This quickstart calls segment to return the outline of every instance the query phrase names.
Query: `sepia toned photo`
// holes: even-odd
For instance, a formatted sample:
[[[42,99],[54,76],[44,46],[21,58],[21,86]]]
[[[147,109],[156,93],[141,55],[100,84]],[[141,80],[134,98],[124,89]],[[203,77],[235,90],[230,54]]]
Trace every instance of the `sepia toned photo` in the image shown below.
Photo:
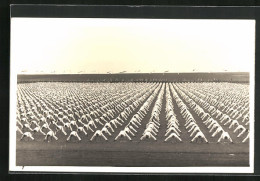
[[[254,166],[254,106],[255,20],[148,19],[92,18],[11,18],[11,44],[10,123],[10,171],[67,172],[102,172],[187,173],[252,173]]]

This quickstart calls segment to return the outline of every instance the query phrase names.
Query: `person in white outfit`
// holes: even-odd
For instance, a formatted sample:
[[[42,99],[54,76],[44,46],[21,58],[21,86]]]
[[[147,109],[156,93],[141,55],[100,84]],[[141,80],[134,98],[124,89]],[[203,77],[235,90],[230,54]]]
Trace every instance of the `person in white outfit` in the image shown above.
[[[220,126],[219,126],[212,135],[212,137],[215,137],[218,133],[223,132],[224,132],[223,128]]]
[[[152,133],[148,131],[145,131],[143,135],[140,139],[140,140],[144,140],[142,139],[146,138],[148,139],[153,138],[155,141],[156,139]]]
[[[40,126],[38,126],[33,129],[34,134],[35,132],[39,132],[43,134],[44,135],[45,135],[47,134],[42,131]]]
[[[196,139],[198,141],[200,139],[204,140],[207,144],[208,142],[208,141],[205,136],[201,131],[197,132],[196,134],[191,141],[192,142],[194,142]]]
[[[182,142],[181,138],[175,133],[171,133],[164,141],[165,142],[169,140],[171,138],[175,138],[179,140],[181,142]]]
[[[243,140],[242,142],[244,143],[245,142],[249,139],[249,136],[250,134],[248,129],[248,134],[247,135]]]
[[[237,127],[234,131],[235,134],[237,131],[240,131],[237,137],[239,137],[247,131],[247,130],[244,126],[241,125],[237,126]]]
[[[96,137],[103,137],[107,142],[108,140],[104,135],[101,130],[97,130],[91,138],[90,141],[94,141],[92,140]]]
[[[76,137],[80,142],[81,140],[81,139],[76,131],[72,131],[68,137],[67,140],[68,142],[71,138],[72,137]]]
[[[223,132],[217,142],[219,143],[220,141],[225,140],[229,140],[232,144],[233,142],[229,134],[228,133],[228,132],[223,131]]]
[[[45,141],[46,139],[49,143],[50,139],[55,138],[53,139],[58,140],[58,138],[56,136],[56,132],[54,132],[51,130],[48,132],[47,133],[44,139]]]
[[[127,134],[126,130],[121,130],[115,139],[115,141],[119,139],[117,138],[124,137],[129,138],[127,139],[131,141],[132,140],[128,134]]]
[[[23,138],[26,137],[31,138],[33,141],[34,139],[31,133],[32,132],[26,132],[24,133],[23,133],[21,138],[19,139],[21,140],[25,139]]]
[[[83,132],[86,136],[87,134],[87,133],[84,128],[85,127],[77,127],[77,132]]]

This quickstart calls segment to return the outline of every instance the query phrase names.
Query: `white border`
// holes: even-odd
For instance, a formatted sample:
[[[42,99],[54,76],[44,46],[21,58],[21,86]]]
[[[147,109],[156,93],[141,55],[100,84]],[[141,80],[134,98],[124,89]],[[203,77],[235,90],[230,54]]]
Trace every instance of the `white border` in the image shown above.
[[[12,41],[10,41],[10,104],[10,110],[9,114],[10,118],[9,125],[9,171],[15,171],[38,172],[88,172],[117,173],[241,173],[254,173],[254,132],[255,132],[254,128],[255,96],[255,60],[251,67],[250,76],[250,127],[249,160],[249,167],[93,167],[71,166],[26,166],[24,167],[20,166],[16,166],[16,130],[16,111],[16,105],[17,97],[16,93],[17,87],[17,70],[15,64],[12,60],[11,55],[12,47],[11,45]],[[254,22],[255,24],[255,20],[248,20]],[[12,33],[12,27],[11,30]]]

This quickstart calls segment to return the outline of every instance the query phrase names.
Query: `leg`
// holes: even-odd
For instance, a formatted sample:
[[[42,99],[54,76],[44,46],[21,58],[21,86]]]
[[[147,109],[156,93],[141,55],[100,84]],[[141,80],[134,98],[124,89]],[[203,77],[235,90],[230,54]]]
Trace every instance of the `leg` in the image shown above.
[[[117,128],[117,124],[116,126],[115,122],[112,122],[112,123],[115,127],[116,128]]]
[[[58,140],[58,139],[54,134],[53,137],[56,139],[54,140]]]
[[[63,128],[61,129],[64,135],[68,135],[67,134]]]
[[[144,135],[139,139],[142,140],[144,139],[146,135]]]
[[[131,128],[136,134],[137,131],[132,127]]]
[[[194,129],[190,136],[191,138],[193,135],[196,131],[196,129]]]
[[[188,130],[188,133],[192,131],[194,127],[193,125],[191,128],[191,129]]]
[[[230,123],[232,121],[228,121],[223,125],[226,125]]]
[[[241,131],[237,137],[239,137],[246,131],[243,131],[245,130]]]
[[[69,141],[71,137],[71,135],[69,135],[69,138],[68,136],[67,141]]]
[[[44,140],[48,140],[48,135],[46,135],[44,139]]]
[[[168,130],[165,135],[166,136],[168,136],[171,131],[169,130]]]
[[[111,137],[111,134],[107,129],[106,133],[108,133]]]
[[[20,139],[21,141],[24,137],[24,133]]]
[[[178,140],[182,142],[183,141],[179,138],[181,137],[175,136]]]
[[[95,131],[89,126],[88,125],[88,129],[89,129],[93,132]]]
[[[196,136],[190,141],[193,142],[197,137]]]
[[[181,130],[177,127],[176,128],[181,134]]]
[[[174,133],[178,136],[180,136],[180,135],[175,129]]]
[[[47,135],[43,132],[40,128],[40,132],[44,135]]]
[[[118,121],[115,122],[117,123],[121,126],[123,125]]]
[[[76,134],[76,138],[77,137],[79,141],[81,141],[81,137],[80,139],[79,135]]]
[[[238,131],[238,127],[232,132],[235,133]]]
[[[129,135],[126,134],[126,136],[131,142],[131,137],[130,139]]]
[[[111,125],[110,128],[112,131],[113,133],[114,131],[114,130]]]
[[[228,138],[231,143],[233,143],[232,139],[230,137]]]
[[[136,128],[140,128],[133,122],[132,123]]]
[[[214,123],[213,121],[207,128],[210,129]]]
[[[24,133],[19,129],[17,129],[19,133],[20,132],[22,134]]]
[[[249,139],[249,132],[247,136],[242,142],[244,142],[242,143],[246,142],[247,139]]]
[[[169,140],[167,139],[170,139],[172,135],[169,136],[164,140],[165,142]]]
[[[216,130],[212,135],[212,137],[216,137],[215,136],[218,132],[218,130]]]
[[[219,143],[221,141],[222,137],[222,135],[218,140],[217,142]]]
[[[108,139],[102,134],[101,135],[107,142]]]
[[[215,128],[214,125],[210,130],[209,132],[211,133]]]
[[[87,134],[87,133],[83,127],[83,131],[86,136]]]
[[[151,137],[155,140],[157,139],[151,134]]]
[[[204,142],[208,143],[208,139],[207,141],[206,137],[201,137],[206,141]]]
[[[91,137],[90,141],[91,141],[96,137],[96,133]]]
[[[152,128],[151,132],[155,134],[156,136],[156,134]]]
[[[103,126],[104,124],[100,121],[97,122]]]
[[[121,136],[120,132],[117,137],[114,139],[116,140]]]

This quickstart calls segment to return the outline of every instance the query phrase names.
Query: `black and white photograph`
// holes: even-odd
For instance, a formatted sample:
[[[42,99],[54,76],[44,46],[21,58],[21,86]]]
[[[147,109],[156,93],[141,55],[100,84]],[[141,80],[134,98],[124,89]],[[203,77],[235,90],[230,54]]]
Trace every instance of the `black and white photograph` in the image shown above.
[[[192,173],[254,173],[254,137],[255,35],[255,21],[234,19],[176,19],[86,18],[19,18],[13,17],[11,21],[10,65],[11,69],[10,96],[10,171],[77,172]]]

